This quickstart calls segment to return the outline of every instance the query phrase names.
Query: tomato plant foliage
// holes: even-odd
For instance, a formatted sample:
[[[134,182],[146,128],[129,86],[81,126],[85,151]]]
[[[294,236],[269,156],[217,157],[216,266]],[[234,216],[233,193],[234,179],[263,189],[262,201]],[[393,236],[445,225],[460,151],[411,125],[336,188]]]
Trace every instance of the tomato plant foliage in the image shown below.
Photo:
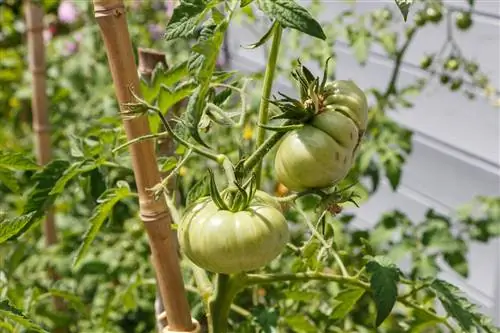
[[[350,9],[331,17],[320,18],[327,1],[259,0],[248,1],[182,0],[177,3],[151,0],[127,3],[129,28],[134,44],[166,51],[166,63],[159,63],[148,78],[141,74],[140,88],[143,97],[125,106],[124,118],[147,116],[152,134],[135,140],[154,140],[162,182],[149,190],[150,195],[167,201],[179,239],[179,253],[192,316],[209,332],[409,332],[500,332],[457,287],[437,277],[446,265],[465,279],[469,274],[467,255],[471,242],[489,242],[500,235],[500,198],[479,196],[453,213],[445,214],[430,208],[420,221],[413,221],[401,210],[384,212],[371,228],[356,224],[357,208],[387,182],[392,190],[398,190],[406,162],[412,151],[412,132],[389,117],[388,112],[414,108],[412,100],[436,77],[454,93],[476,99],[480,90],[489,98],[496,93],[479,64],[465,56],[450,30],[441,51],[422,55],[422,77],[403,84],[398,80],[408,48],[423,28],[453,19],[462,34],[474,27],[471,13],[448,7],[440,1],[395,1],[363,14]],[[163,325],[154,317],[159,314],[155,272],[149,263],[150,249],[138,214],[137,187],[124,133],[100,35],[91,16],[92,2],[66,1],[39,1],[46,12],[47,85],[52,127],[53,160],[43,167],[35,163],[31,111],[31,78],[26,73],[22,8],[17,1],[1,1],[0,55],[4,59],[0,74],[1,148],[0,159],[0,328],[8,332],[53,332],[61,328],[69,332],[150,332]],[[362,90],[364,84],[336,74],[343,64],[336,56],[337,40],[344,39],[355,60],[365,67],[375,47],[393,61],[388,82]],[[227,36],[249,24],[264,26],[262,36],[248,49],[271,48],[265,71],[235,72]],[[55,212],[59,242],[45,247],[40,223],[51,209]],[[296,85],[292,92],[273,91],[274,77]],[[56,311],[51,301],[54,295],[63,300],[65,309]],[[476,2],[466,1],[470,11]]]

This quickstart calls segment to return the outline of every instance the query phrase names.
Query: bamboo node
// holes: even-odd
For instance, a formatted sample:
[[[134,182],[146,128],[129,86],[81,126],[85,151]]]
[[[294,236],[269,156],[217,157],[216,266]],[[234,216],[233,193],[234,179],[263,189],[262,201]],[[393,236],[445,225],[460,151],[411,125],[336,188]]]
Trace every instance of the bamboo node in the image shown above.
[[[171,329],[168,325],[164,328],[162,333],[201,333],[201,327],[199,323],[196,319],[192,318],[192,322],[194,326],[193,329],[192,329],[188,331],[184,330],[180,331]],[[166,314],[167,313],[163,312],[158,316],[159,320],[161,318],[166,318]]]
[[[37,133],[45,133],[50,132],[51,128],[51,126],[46,124],[38,124],[34,123],[32,127],[34,132]]]
[[[140,215],[141,220],[145,223],[152,222],[156,222],[165,218],[170,219],[169,212],[167,211],[162,211],[164,212],[159,212],[145,213],[141,212]]]
[[[46,67],[40,67],[36,68],[31,68],[30,70],[33,75],[44,75],[46,71],[45,68]]]
[[[99,17],[114,16],[118,17],[125,14],[125,9],[124,5],[122,1],[118,1],[94,0],[94,15],[97,19]]]

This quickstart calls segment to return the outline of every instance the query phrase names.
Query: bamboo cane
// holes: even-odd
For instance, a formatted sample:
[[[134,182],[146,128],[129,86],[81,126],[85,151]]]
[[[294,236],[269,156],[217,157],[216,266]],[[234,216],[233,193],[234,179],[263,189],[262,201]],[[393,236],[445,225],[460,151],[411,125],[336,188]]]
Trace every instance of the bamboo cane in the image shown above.
[[[191,317],[188,303],[171,228],[171,215],[164,200],[155,200],[148,190],[160,182],[160,174],[158,169],[152,141],[142,141],[129,146],[132,159],[132,163],[139,196],[140,214],[145,226],[148,236],[152,254],[152,260],[155,267],[158,283],[167,317],[168,326],[166,332],[196,332],[199,326]],[[120,105],[135,101],[130,88],[136,95],[140,95],[139,86],[139,80],[127,24],[123,0],[93,0],[95,17],[100,28],[107,54],[110,69],[115,87],[115,92]],[[130,140],[150,133],[147,117],[142,116],[131,119],[123,119],[123,123],[128,139]]]
[[[50,126],[48,118],[45,69],[45,53],[43,37],[43,10],[41,6],[29,0],[24,0],[24,6],[27,29],[27,38],[29,67],[32,74],[32,84],[33,88],[32,103],[33,127],[35,135],[35,148],[38,162],[41,166],[46,164],[52,159],[50,132]],[[46,246],[50,246],[58,242],[53,208],[50,208],[47,212],[43,225],[43,230]],[[61,311],[65,309],[64,301],[60,298],[54,296],[53,300],[56,310]],[[53,268],[49,267],[48,274],[53,281],[59,280],[59,277]],[[60,328],[59,332],[66,331]]]

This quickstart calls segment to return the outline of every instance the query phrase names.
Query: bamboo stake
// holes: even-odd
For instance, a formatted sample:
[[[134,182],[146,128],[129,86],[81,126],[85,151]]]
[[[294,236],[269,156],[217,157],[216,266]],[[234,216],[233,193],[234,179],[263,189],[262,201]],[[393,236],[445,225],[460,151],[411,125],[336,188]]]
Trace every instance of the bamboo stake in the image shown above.
[[[171,218],[165,200],[155,200],[148,190],[160,182],[160,174],[158,169],[152,141],[142,141],[129,146],[139,196],[140,214],[145,226],[148,236],[159,287],[166,312],[168,325],[167,331],[186,332],[196,331],[198,326],[191,317],[188,303],[174,241],[172,237]],[[123,0],[93,0],[95,17],[100,28],[107,54],[110,69],[114,83],[116,96],[120,104],[135,102],[131,89],[136,95],[140,95],[138,74],[127,24]],[[128,140],[130,140],[150,133],[147,117],[142,116],[131,119],[122,119]]]
[[[41,6],[29,0],[24,0],[24,6],[28,39],[27,37],[29,67],[32,74],[32,83],[33,89],[32,104],[33,128],[35,135],[35,148],[38,162],[41,166],[46,164],[52,159],[50,132],[50,126],[48,117],[45,73],[46,69],[45,58],[45,50],[43,36],[43,10]],[[57,243],[58,240],[56,230],[54,212],[51,207],[47,212],[45,220],[43,223],[43,230],[46,246],[50,246]],[[53,301],[56,310],[61,311],[65,309],[64,301],[60,298],[54,296]],[[48,268],[48,274],[53,281],[59,280],[59,277],[53,268]],[[66,331],[59,328],[59,332]]]

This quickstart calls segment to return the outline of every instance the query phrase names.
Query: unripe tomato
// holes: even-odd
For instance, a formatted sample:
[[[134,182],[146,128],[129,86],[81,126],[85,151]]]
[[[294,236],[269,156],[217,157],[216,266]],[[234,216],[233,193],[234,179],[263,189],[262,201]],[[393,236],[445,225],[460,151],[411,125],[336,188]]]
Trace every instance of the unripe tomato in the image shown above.
[[[459,78],[455,78],[457,79],[452,80],[450,86],[450,90],[452,91],[454,91],[459,90],[463,83],[463,79]]]
[[[287,221],[281,212],[279,203],[263,191],[257,191],[253,200],[245,210],[236,212],[219,209],[210,197],[200,199],[187,208],[178,228],[179,244],[184,254],[196,265],[211,272],[229,274],[253,270],[264,266],[277,257],[284,249],[289,239],[289,231]]]
[[[470,75],[474,75],[478,71],[479,67],[477,63],[472,62],[468,62],[470,63],[467,63],[465,68],[466,72]]]
[[[450,71],[455,71],[459,69],[460,65],[459,59],[458,59],[454,57],[450,57],[446,62],[444,65],[445,69],[449,70]]]
[[[368,114],[367,99],[362,90],[351,81],[340,80],[327,83],[323,92],[323,104],[319,113],[314,116],[312,120],[299,129],[289,132],[280,144],[277,151],[275,161],[275,169],[278,180],[291,190],[300,191],[307,189],[328,187],[334,185],[346,176],[353,163],[361,139],[366,129]]]
[[[449,83],[450,79],[450,76],[446,74],[442,74],[440,77],[440,81],[442,84],[446,84]]]
[[[434,23],[439,23],[442,19],[442,13],[440,8],[432,7],[428,7],[426,10],[426,15],[429,20],[430,21]]]
[[[456,22],[455,22],[458,29],[462,30],[466,30],[470,28],[473,22],[472,20],[471,13],[467,12],[460,11],[457,15],[456,18]]]
[[[431,66],[433,61],[433,57],[429,56],[425,56],[421,61],[420,63],[420,67],[423,69],[427,69]]]
[[[426,17],[425,12],[421,11],[418,11],[414,16],[414,21],[417,26],[421,27],[425,25],[427,21]]]

